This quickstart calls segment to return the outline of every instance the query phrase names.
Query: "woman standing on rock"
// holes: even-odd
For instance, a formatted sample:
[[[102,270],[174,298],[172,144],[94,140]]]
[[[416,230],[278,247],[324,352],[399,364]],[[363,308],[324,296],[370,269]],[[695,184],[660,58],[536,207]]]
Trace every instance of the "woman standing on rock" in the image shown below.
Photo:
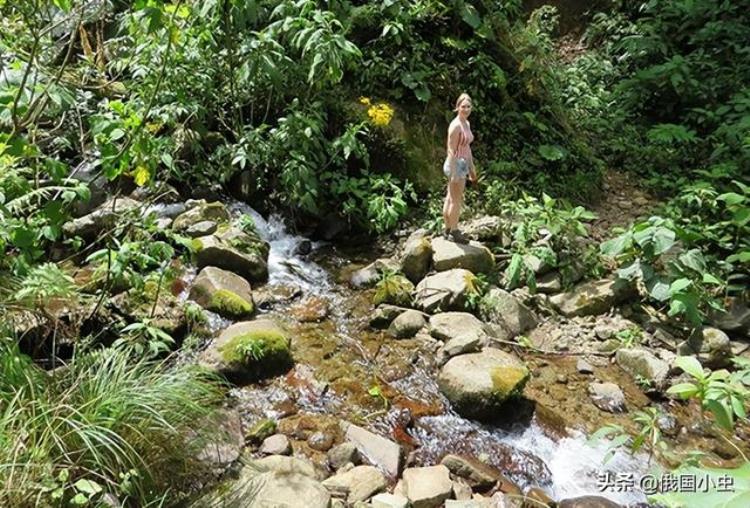
[[[444,237],[459,243],[465,243],[469,241],[457,228],[464,195],[464,191],[467,177],[473,184],[477,179],[470,145],[474,139],[468,119],[472,109],[472,102],[469,94],[463,93],[457,99],[455,108],[456,116],[451,122],[448,129],[447,144],[447,156],[443,168],[444,173],[449,179],[443,209],[444,227]]]

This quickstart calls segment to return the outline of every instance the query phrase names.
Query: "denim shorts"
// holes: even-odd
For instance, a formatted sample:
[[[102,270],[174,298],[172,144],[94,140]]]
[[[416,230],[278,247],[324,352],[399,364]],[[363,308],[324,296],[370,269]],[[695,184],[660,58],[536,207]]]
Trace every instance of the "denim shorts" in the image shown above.
[[[464,157],[460,157],[456,159],[456,164],[455,175],[453,175],[453,178],[462,178],[464,179],[468,177],[469,173],[468,161]],[[446,158],[443,167],[443,171],[446,177],[451,178],[451,170],[449,162],[449,159]]]

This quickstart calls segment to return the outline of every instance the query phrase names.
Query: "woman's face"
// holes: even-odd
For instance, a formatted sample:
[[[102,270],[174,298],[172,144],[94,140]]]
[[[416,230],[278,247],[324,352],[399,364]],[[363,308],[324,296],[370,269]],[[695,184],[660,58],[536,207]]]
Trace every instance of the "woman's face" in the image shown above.
[[[461,103],[458,110],[459,111],[459,115],[463,118],[468,118],[468,117],[471,113],[472,109],[472,105],[470,100],[466,99],[461,102]]]

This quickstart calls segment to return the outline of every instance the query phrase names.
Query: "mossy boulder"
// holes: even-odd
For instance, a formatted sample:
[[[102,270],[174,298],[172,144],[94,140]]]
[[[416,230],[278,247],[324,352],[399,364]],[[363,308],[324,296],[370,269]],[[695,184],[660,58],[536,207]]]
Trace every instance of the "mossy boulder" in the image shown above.
[[[251,287],[247,280],[234,273],[211,266],[207,266],[197,275],[190,292],[190,298],[206,309],[212,311],[229,318],[239,318],[246,317],[252,314],[254,309]]]
[[[203,199],[192,208],[176,217],[172,225],[173,230],[180,232],[188,230],[190,227],[202,222],[209,221],[217,224],[229,221],[230,217],[229,213],[223,204],[218,202],[207,203]]]
[[[493,286],[481,299],[479,305],[480,314],[483,320],[492,323],[500,325],[509,331],[511,338],[537,326],[537,320],[531,310],[519,300],[505,290]]]
[[[508,400],[521,394],[524,387],[530,376],[528,368],[514,356],[498,349],[486,348],[482,352],[462,355],[450,359],[442,368],[438,378],[438,384],[442,393],[446,396],[458,413],[466,417],[488,420],[492,419],[494,413]]]
[[[285,330],[271,319],[258,319],[257,320],[235,323],[224,330],[209,346],[202,354],[200,360],[201,364],[221,374],[231,381],[238,383],[248,382],[282,373],[289,369],[293,363],[290,347],[290,340]]]
[[[412,293],[414,290],[414,284],[402,275],[397,274],[386,276],[376,285],[376,292],[373,300],[376,306],[382,303],[387,303],[395,305],[406,306],[410,306],[412,301]]]
[[[416,284],[428,273],[433,252],[430,240],[425,230],[418,230],[413,233],[406,242],[401,259],[401,270],[408,279]]]
[[[268,267],[267,262],[270,249],[269,245],[256,236],[248,234],[236,228],[227,226],[223,228],[219,228],[215,234],[198,238],[193,240],[191,246],[195,256],[195,261],[199,268],[212,266],[236,273],[250,282],[266,281],[268,277]]]

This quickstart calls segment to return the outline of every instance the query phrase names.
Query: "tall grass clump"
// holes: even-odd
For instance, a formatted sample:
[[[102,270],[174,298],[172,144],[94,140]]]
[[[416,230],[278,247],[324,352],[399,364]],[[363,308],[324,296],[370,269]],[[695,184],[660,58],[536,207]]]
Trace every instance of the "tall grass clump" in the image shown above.
[[[65,366],[50,372],[44,371],[18,350],[14,340],[0,340],[0,506],[97,506],[113,495],[127,506],[144,506],[172,501],[187,489],[192,478],[201,472],[201,465],[193,458],[209,434],[196,428],[211,415],[221,396],[221,388],[215,378],[194,366],[181,366],[163,362],[135,360],[126,352],[109,349],[77,355]]]

